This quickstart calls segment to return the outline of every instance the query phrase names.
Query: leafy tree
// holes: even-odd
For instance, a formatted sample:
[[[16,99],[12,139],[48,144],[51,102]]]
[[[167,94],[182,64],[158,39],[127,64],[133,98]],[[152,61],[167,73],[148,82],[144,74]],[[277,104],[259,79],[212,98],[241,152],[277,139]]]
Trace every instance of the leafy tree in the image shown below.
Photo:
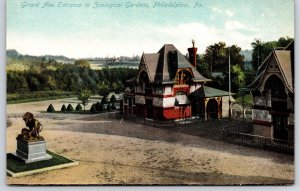
[[[282,37],[278,39],[277,46],[280,47],[286,47],[290,42],[294,40],[294,39],[287,36],[288,37]]]
[[[224,42],[215,43],[215,44],[207,47],[204,56],[204,63],[212,67],[211,68],[212,72],[221,72],[224,74],[228,73],[229,52],[230,52],[230,56],[231,64],[234,65],[239,65],[241,69],[243,66],[243,62],[244,56],[240,55],[241,48],[236,45],[233,45],[229,47],[226,47],[226,45]]]
[[[137,74],[137,69],[127,68],[105,68],[102,70],[93,70],[77,60],[76,64],[67,64],[59,63],[47,56],[43,57],[36,57],[28,55],[23,55],[12,52],[11,56],[7,60],[8,68],[10,68],[7,72],[7,92],[12,93],[30,91],[53,91],[51,90],[72,91],[77,92],[83,89],[88,89],[92,91],[92,93],[97,93],[100,95],[108,95],[109,92],[114,91],[118,93],[123,91],[127,80],[132,78]],[[22,67],[14,67],[19,70],[11,70],[11,65],[17,64]],[[21,72],[19,68],[25,68],[21,70]]]
[[[231,91],[237,93],[241,87],[242,87],[246,84],[244,84],[245,80],[245,75],[241,68],[237,65],[233,65],[231,68]],[[228,76],[225,77],[225,82],[224,84],[226,88],[224,89],[228,90]]]
[[[97,84],[97,90],[99,95],[102,96],[107,96],[109,93],[110,92],[109,85],[107,82],[101,82]]]
[[[29,76],[28,80],[27,83],[28,81],[28,86],[31,92],[32,91],[36,91],[40,90],[40,86],[41,86],[39,79],[35,76]]]
[[[55,112],[55,110],[52,104],[50,104],[47,109],[47,112]]]
[[[78,99],[81,100],[84,107],[84,112],[85,110],[85,106],[89,103],[89,99],[91,95],[91,91],[86,89],[82,90],[78,93]]]
[[[20,92],[24,92],[29,90],[27,81],[26,80],[26,79],[22,73],[10,72],[8,72],[7,75],[7,92],[12,93]]]
[[[209,82],[208,85],[219,89],[228,90],[228,84],[229,74],[228,70],[229,64],[229,55],[230,53],[231,75],[231,80],[232,92],[236,92],[241,85],[244,84],[244,79],[245,77],[243,71],[242,72],[244,56],[240,54],[241,48],[235,45],[229,46],[231,47],[226,47],[226,44],[224,42],[220,42],[213,45],[208,46],[204,55],[204,64],[208,64],[201,67],[206,67],[211,66],[212,72],[222,72],[224,77],[225,78],[217,77],[215,78],[212,76],[209,77],[213,79],[213,82]],[[207,75],[206,77],[210,76],[205,74]]]
[[[121,81],[118,80],[118,81],[113,82],[111,86],[112,86],[112,90],[111,91],[118,93],[119,93],[124,90],[124,86],[121,82]]]
[[[204,56],[200,56],[198,53],[196,56],[196,60],[197,64],[196,68],[199,72],[202,75],[207,78],[211,78],[212,77],[211,72],[212,68],[211,70],[211,66],[210,64],[205,62],[204,60]]]
[[[252,58],[252,62],[253,70],[256,72],[258,68],[263,62],[271,52],[274,48],[281,47],[285,47],[294,39],[292,38],[286,37],[282,37],[277,40],[279,41],[274,41],[264,42],[258,39],[255,39],[254,42],[251,43],[252,49],[253,47]]]

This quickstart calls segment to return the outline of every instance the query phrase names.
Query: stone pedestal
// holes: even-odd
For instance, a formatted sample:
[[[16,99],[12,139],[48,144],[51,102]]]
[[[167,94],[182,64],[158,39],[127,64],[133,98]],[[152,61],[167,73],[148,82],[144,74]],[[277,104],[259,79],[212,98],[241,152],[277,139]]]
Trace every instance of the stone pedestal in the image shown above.
[[[42,140],[36,141],[29,141],[22,139],[17,139],[17,145],[16,156],[23,160],[26,163],[30,163],[39,161],[48,160],[52,158],[52,156],[48,155],[46,152],[46,141]]]

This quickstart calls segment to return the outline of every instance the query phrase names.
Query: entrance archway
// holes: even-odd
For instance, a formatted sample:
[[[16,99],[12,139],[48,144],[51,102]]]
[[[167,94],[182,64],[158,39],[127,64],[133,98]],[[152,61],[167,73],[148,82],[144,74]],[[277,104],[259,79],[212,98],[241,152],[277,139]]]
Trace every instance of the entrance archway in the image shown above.
[[[210,118],[214,119],[218,119],[218,104],[217,100],[213,99],[210,99],[207,103],[207,107],[206,109],[208,117],[208,119]]]
[[[287,100],[287,96],[283,82],[276,76],[274,75],[270,77],[266,83],[265,90],[266,95],[267,99],[271,99],[271,110],[270,112],[272,116],[273,134],[273,138],[278,139],[284,140],[288,140],[288,128]]]

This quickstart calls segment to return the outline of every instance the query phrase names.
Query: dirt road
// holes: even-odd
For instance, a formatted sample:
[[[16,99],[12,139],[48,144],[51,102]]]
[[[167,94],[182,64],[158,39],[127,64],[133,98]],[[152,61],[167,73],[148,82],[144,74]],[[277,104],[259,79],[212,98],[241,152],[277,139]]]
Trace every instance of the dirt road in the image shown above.
[[[7,184],[76,184],[92,184],[96,185],[109,184],[198,184],[202,185],[255,184],[292,184],[294,180],[294,161],[293,156],[228,144],[220,141],[212,140],[193,135],[166,129],[150,127],[136,124],[122,120],[113,119],[101,114],[96,115],[52,114],[40,112],[45,111],[51,102],[56,108],[60,108],[62,104],[71,101],[65,99],[31,103],[7,105],[8,118],[12,124],[7,130],[7,152],[14,152],[16,148],[15,138],[24,126],[21,116],[27,111],[32,111],[43,124],[44,128],[42,135],[47,141],[47,146],[49,150],[78,161],[81,165],[63,169],[50,171],[34,175],[16,178],[8,177]]]

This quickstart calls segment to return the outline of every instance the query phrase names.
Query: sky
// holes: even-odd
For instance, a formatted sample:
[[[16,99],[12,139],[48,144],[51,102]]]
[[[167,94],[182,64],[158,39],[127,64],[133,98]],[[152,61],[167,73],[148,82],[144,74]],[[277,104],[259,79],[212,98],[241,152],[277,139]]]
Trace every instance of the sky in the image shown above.
[[[265,41],[277,40],[281,37],[294,37],[294,0],[139,0],[21,0],[7,0],[7,6],[6,49],[15,49],[22,54],[39,55],[63,55],[74,58],[111,57],[140,55],[144,53],[155,53],[165,44],[174,44],[183,54],[187,54],[187,48],[192,46],[191,40],[194,39],[198,48],[198,53],[204,53],[207,46],[221,41],[229,45],[235,44],[244,50],[251,49],[251,44],[256,38]],[[82,7],[70,7],[75,4]],[[44,7],[45,3],[52,6]]]

